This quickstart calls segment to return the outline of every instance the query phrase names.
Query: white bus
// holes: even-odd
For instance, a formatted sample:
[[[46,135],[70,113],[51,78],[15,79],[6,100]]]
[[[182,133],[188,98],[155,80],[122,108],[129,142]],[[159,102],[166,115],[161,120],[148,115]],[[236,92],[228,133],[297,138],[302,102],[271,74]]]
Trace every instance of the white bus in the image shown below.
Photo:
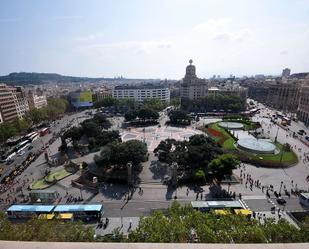
[[[0,162],[6,162],[13,158],[16,154],[16,152],[15,151],[11,151],[7,153],[6,154],[1,156]]]
[[[19,143],[19,144],[15,146],[15,152],[19,152],[25,145],[31,143],[31,141],[30,140],[26,140]]]
[[[40,134],[38,132],[34,132],[28,139],[32,142],[39,138]]]

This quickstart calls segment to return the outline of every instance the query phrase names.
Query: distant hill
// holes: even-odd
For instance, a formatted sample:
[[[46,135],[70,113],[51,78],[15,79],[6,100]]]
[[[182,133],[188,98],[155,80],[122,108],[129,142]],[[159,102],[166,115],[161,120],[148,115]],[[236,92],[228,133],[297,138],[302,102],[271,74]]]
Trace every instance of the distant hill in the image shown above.
[[[67,83],[72,82],[70,83],[92,82],[97,82],[101,80],[112,80],[108,78],[94,78],[82,77],[64,76],[59,74],[53,73],[29,73],[25,72],[15,73],[15,72],[5,76],[0,76],[0,83],[5,83],[11,85],[25,85],[34,84],[34,85],[50,83]]]

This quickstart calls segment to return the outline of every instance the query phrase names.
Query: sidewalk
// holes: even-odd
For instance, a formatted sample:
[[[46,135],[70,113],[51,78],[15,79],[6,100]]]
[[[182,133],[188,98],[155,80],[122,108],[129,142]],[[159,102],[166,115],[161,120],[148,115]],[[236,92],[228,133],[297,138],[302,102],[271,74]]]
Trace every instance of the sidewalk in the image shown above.
[[[100,228],[96,228],[95,233],[98,235],[104,235],[112,233],[113,230],[117,228],[121,228],[121,230],[119,230],[125,234],[128,234],[130,222],[132,222],[132,225],[131,230],[135,230],[138,225],[140,218],[141,217],[115,217],[113,218],[109,218],[109,224],[106,229]],[[103,224],[105,221],[105,217],[103,220]]]

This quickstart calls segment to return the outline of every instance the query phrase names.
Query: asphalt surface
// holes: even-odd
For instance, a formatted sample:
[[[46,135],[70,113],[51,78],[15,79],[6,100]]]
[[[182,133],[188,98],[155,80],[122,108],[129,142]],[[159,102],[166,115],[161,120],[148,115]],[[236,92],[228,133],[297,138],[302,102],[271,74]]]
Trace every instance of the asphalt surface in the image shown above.
[[[14,161],[14,162],[8,165],[5,163],[0,163],[1,164],[3,169],[1,173],[0,180],[0,181],[10,174],[10,173],[14,171],[16,167],[22,163],[26,158],[30,152],[35,153],[37,153],[44,145],[48,144],[49,140],[53,137],[53,133],[58,133],[62,130],[60,129],[71,127],[83,121],[86,117],[91,118],[85,114],[88,110],[86,111],[80,112],[65,116],[61,119],[51,123],[50,128],[50,133],[40,137],[34,141],[32,143],[33,148],[29,151],[27,147],[24,151],[26,153],[21,156],[17,156],[17,155],[13,157]],[[70,122],[74,119],[76,119],[74,123],[73,123],[69,126]]]

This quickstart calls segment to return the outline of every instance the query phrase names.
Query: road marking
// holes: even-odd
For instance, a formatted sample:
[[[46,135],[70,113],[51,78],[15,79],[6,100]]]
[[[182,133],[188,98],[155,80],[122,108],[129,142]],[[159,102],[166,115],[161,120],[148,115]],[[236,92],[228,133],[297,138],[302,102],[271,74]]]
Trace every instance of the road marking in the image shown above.
[[[260,196],[244,196],[241,198],[247,200],[262,199],[266,199],[264,200],[268,199],[264,196],[258,195]]]

